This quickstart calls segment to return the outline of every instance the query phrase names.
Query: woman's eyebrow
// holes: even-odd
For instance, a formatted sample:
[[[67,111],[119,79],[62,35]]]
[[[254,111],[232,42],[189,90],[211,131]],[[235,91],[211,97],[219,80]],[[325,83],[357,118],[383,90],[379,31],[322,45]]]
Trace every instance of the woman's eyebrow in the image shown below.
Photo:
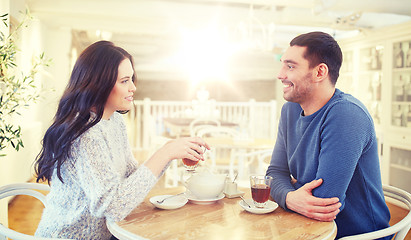
[[[130,76],[122,76],[124,77],[119,78],[123,80],[124,79],[130,79],[132,77]]]

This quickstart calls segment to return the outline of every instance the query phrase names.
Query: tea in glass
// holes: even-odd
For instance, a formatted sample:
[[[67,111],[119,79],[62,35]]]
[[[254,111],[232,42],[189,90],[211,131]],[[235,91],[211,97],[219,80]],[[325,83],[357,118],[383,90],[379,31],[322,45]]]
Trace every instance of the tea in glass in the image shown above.
[[[254,202],[254,205],[258,208],[264,208],[267,201],[268,201],[270,194],[272,178],[273,177],[261,175],[256,175],[258,176],[250,176],[250,181],[252,198]]]
[[[197,166],[199,162],[200,161],[195,161],[187,158],[183,158],[182,160],[183,164],[186,168],[188,170],[194,171]]]
[[[192,160],[187,158],[183,158],[182,160],[183,164],[187,171],[195,171],[195,168],[198,166],[199,162],[199,161]],[[204,147],[202,147],[203,151],[203,153],[205,152],[206,148]],[[199,153],[198,151],[194,150],[195,151],[198,153]]]

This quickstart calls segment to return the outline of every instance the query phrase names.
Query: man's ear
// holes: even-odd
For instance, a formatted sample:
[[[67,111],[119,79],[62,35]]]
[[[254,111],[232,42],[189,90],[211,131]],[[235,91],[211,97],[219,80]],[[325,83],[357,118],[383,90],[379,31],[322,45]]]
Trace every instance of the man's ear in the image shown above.
[[[315,68],[316,72],[316,81],[322,81],[328,77],[328,67],[325,63],[321,63]]]

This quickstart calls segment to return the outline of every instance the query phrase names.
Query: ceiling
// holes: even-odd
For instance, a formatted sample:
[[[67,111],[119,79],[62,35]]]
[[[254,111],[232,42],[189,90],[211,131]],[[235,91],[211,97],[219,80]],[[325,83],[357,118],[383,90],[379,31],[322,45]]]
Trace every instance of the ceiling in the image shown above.
[[[26,0],[33,15],[53,27],[73,29],[74,44],[81,49],[99,39],[108,39],[125,48],[134,56],[139,79],[176,79],[202,74],[215,79],[218,74],[210,74],[211,70],[224,66],[231,77],[238,79],[265,79],[272,78],[272,65],[292,38],[300,33],[316,30],[326,31],[339,39],[353,36],[359,33],[411,20],[411,0],[248,0],[81,0]],[[230,56],[226,55],[229,48]]]

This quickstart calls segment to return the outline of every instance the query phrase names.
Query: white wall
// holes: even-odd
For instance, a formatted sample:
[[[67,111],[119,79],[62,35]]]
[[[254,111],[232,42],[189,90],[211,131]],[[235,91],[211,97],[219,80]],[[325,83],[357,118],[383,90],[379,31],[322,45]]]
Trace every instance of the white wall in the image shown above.
[[[57,109],[58,102],[68,82],[71,70],[70,65],[71,34],[71,29],[59,28],[51,27],[41,22],[42,49],[46,56],[52,59],[52,65],[46,68],[41,78],[45,91],[39,104],[41,111],[37,112],[36,118],[43,123],[43,130],[45,131],[49,127]]]

